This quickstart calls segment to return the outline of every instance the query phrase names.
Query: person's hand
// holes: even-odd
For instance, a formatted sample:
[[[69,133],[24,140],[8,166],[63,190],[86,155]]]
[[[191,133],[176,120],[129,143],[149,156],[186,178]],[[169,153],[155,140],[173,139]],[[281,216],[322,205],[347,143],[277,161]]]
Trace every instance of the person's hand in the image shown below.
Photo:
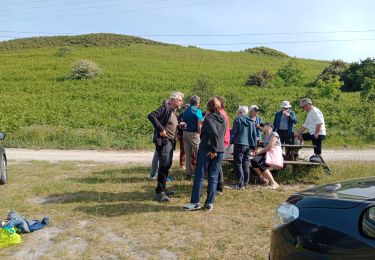
[[[257,150],[253,150],[251,153],[251,155],[255,157],[257,154]]]
[[[207,154],[210,158],[211,159],[215,159],[213,158],[217,157],[217,153],[208,152],[208,154]]]
[[[318,139],[319,134],[318,136],[318,134],[314,134],[314,138],[317,139]]]
[[[287,111],[283,111],[283,115],[287,117],[291,116],[289,115],[291,114]]]
[[[256,124],[256,128],[260,129],[261,128],[260,124]]]
[[[164,130],[159,133],[161,137],[166,137],[167,135],[166,130]]]

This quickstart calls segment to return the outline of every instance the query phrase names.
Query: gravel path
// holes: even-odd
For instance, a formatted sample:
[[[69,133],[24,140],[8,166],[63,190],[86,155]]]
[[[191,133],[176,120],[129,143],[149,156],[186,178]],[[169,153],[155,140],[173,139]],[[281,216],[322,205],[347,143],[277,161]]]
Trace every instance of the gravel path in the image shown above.
[[[38,160],[54,162],[63,161],[93,161],[99,163],[116,163],[127,164],[131,163],[140,164],[150,164],[153,156],[153,151],[109,151],[87,150],[63,150],[43,149],[37,150],[29,149],[7,148],[6,151],[8,160],[23,161],[29,161]],[[323,150],[323,158],[327,161],[347,160],[358,161],[375,161],[375,149],[368,149],[366,150]],[[300,153],[302,157],[307,158],[312,154],[312,149],[302,149]],[[179,158],[177,150],[174,155],[174,159]]]

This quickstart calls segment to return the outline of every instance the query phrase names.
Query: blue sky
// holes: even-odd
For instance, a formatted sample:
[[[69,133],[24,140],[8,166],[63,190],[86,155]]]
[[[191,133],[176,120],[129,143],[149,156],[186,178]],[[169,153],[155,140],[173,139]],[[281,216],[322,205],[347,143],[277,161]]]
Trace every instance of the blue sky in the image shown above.
[[[316,0],[312,1],[294,0],[268,0],[263,1],[241,0],[121,0],[83,0],[79,1],[67,0],[0,0],[0,40],[37,36],[70,35],[105,32],[139,36],[150,39],[182,45],[194,45],[202,48],[227,51],[237,51],[258,46],[265,46],[285,52],[289,55],[303,58],[328,60],[339,59],[350,62],[375,56],[375,19],[373,15],[375,8],[375,1],[367,0],[350,1],[346,0]]]

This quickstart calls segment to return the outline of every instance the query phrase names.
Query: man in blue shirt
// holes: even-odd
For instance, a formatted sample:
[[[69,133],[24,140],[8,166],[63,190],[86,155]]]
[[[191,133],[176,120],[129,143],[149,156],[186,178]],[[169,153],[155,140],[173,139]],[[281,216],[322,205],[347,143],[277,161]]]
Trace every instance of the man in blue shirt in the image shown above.
[[[183,121],[186,125],[183,134],[183,139],[185,152],[186,162],[186,178],[190,180],[193,175],[194,171],[192,164],[192,155],[197,156],[198,148],[200,141],[200,132],[203,119],[202,112],[199,108],[200,102],[200,98],[194,95],[190,99],[190,106],[184,110],[183,115]]]

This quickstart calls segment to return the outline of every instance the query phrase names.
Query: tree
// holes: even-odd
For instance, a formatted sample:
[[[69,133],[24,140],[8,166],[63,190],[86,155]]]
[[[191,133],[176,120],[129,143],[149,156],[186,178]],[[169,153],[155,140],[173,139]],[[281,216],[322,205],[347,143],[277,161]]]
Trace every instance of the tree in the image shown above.
[[[348,69],[345,70],[342,74],[341,78],[344,83],[342,90],[348,92],[361,91],[364,82],[366,77],[370,79],[375,79],[375,59],[368,58],[364,60],[359,62],[355,62],[350,65]]]
[[[212,81],[211,79],[204,75],[200,75],[197,79],[195,84],[191,87],[191,94],[194,95],[198,95],[201,99],[201,103],[205,103],[206,102],[213,96],[214,96],[215,90],[216,82]]]
[[[321,97],[338,99],[340,96],[340,89],[343,84],[343,83],[337,75],[336,77],[330,78],[326,81],[320,79],[316,82],[316,86],[319,91],[319,94]]]
[[[274,77],[272,75],[268,70],[264,69],[262,70],[250,75],[245,83],[246,86],[255,86],[266,87],[268,82]]]
[[[362,91],[361,89],[360,97],[363,102],[375,102],[375,79],[371,79],[366,77],[364,80],[364,82],[361,86]]]
[[[289,62],[279,69],[276,74],[277,78],[279,78],[284,86],[296,85],[300,85],[303,81],[305,77],[304,76],[304,71],[305,69],[303,65],[298,62],[295,58],[289,60]]]
[[[333,60],[329,66],[328,66],[322,71],[318,77],[318,81],[320,79],[327,82],[328,81],[335,77],[341,77],[342,73],[348,68],[347,64],[341,60]]]

